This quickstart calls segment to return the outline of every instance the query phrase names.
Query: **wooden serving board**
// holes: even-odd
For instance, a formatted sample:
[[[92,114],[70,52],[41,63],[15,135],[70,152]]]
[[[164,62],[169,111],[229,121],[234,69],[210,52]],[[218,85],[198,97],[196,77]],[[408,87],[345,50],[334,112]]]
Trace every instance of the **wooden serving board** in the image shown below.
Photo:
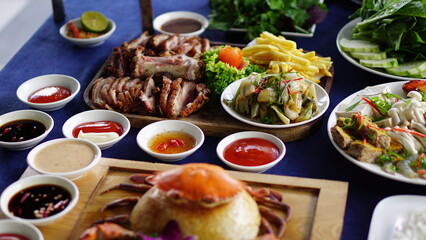
[[[292,209],[292,216],[287,225],[283,239],[292,240],[304,239],[317,240],[327,239],[329,240],[340,239],[343,223],[348,187],[347,182],[272,175],[229,171],[231,175],[246,182],[254,188],[263,187],[271,188],[283,194],[284,202],[290,205]],[[97,220],[113,215],[130,213],[132,207],[119,207],[108,210],[102,213],[100,209],[107,202],[127,196],[134,196],[138,194],[122,190],[114,190],[101,194],[105,190],[119,183],[128,182],[128,176],[136,172],[151,173],[166,170],[177,166],[168,164],[102,158],[99,164],[90,172],[75,181],[80,191],[80,200],[72,212],[50,225],[40,228],[46,240],[66,239],[77,239],[84,230]],[[23,177],[35,173],[28,168]]]
[[[256,127],[242,122],[227,114],[219,102],[210,101],[198,111],[185,118],[177,118],[194,124],[201,128],[206,136],[224,137],[233,133],[243,131],[260,131],[269,133],[275,135],[285,142],[300,140],[308,136],[319,127],[322,117],[308,123],[290,128],[277,129]],[[124,114],[129,120],[132,126],[138,128],[142,128],[151,123],[162,120],[166,120],[169,118],[150,116],[146,116],[134,114]],[[86,88],[83,95],[85,103],[92,109],[100,109],[94,105],[91,99],[91,89],[96,80],[102,75],[105,64],[104,64]],[[320,84],[329,94],[333,81],[333,77],[323,77]],[[334,73],[334,69],[332,65],[329,72]]]

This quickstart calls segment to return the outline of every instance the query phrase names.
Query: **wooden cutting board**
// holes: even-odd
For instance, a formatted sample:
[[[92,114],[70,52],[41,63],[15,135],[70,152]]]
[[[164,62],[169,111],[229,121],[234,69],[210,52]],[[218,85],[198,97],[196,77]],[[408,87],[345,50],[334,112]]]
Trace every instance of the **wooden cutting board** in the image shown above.
[[[290,128],[283,128],[279,129],[273,128],[263,128],[250,125],[236,119],[231,116],[224,110],[219,102],[210,101],[198,111],[185,118],[180,118],[180,119],[194,124],[201,128],[206,136],[224,137],[233,133],[243,131],[260,131],[269,133],[275,135],[285,142],[300,140],[308,136],[320,127],[323,116],[311,122]],[[124,114],[129,120],[132,126],[138,128],[142,128],[151,123],[162,120],[167,120],[168,118],[150,116],[146,116],[134,114]],[[104,64],[86,88],[83,95],[84,100],[88,107],[92,109],[99,109],[93,103],[91,99],[91,89],[96,80],[102,75],[105,64]],[[323,77],[319,85],[321,85],[329,94],[333,81],[333,77]],[[333,66],[328,70],[334,75],[334,67]]]
[[[284,202],[290,205],[292,209],[292,216],[287,225],[283,239],[290,240],[306,239],[315,240],[321,240],[326,239],[330,240],[339,239],[341,235],[345,210],[348,187],[347,182],[273,175],[228,171],[231,175],[246,182],[254,188],[263,187],[269,187],[283,194]],[[152,173],[157,171],[161,171],[176,167],[176,165],[104,158],[103,157],[99,164],[90,172],[75,181],[80,191],[80,200],[72,212],[50,225],[40,228],[46,240],[69,239],[78,239],[81,233],[95,221],[99,219],[114,215],[130,213],[132,207],[119,207],[101,213],[100,209],[107,202],[127,196],[134,196],[138,194],[120,190],[113,190],[103,194],[101,192],[119,183],[128,182],[127,177],[136,172]],[[35,173],[28,168],[23,177]]]

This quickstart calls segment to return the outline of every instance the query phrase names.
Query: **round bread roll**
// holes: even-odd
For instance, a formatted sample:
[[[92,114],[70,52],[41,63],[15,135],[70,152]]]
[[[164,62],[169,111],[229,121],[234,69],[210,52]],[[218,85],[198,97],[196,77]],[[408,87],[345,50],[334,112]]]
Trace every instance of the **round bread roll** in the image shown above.
[[[154,186],[146,193],[140,199],[132,211],[130,219],[133,230],[148,234],[160,233],[163,229],[169,220],[176,220],[178,224],[183,236],[187,236],[191,235],[196,236],[200,240],[246,240],[255,239],[258,234],[261,219],[257,204],[251,196],[243,189],[230,200],[220,205],[208,207],[189,201],[177,201],[169,196],[163,191]]]

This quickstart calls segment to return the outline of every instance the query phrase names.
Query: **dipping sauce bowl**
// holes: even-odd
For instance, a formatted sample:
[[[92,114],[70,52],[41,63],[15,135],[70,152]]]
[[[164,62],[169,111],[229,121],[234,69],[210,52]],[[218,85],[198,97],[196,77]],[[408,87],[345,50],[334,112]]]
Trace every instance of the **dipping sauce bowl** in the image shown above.
[[[246,131],[229,135],[220,141],[216,149],[218,157],[227,165],[235,170],[253,172],[263,172],[274,166],[283,159],[286,151],[286,148],[283,142],[277,137],[268,133],[253,131]]]
[[[45,226],[59,219],[71,211],[77,203],[79,198],[79,191],[77,187],[73,182],[66,178],[58,176],[46,175],[34,175],[19,180],[13,183],[4,190],[0,198],[0,209],[8,218],[27,223],[33,224],[37,226]],[[47,203],[47,207],[43,206]]]
[[[4,236],[11,236],[9,239],[14,239],[16,238],[12,238],[12,236],[20,236],[27,238],[29,240],[43,240],[44,238],[41,232],[38,228],[33,225],[29,223],[10,219],[3,219],[1,220],[0,221],[0,239],[8,239]],[[18,238],[17,237],[16,240],[18,240]]]
[[[98,146],[86,140],[78,139],[61,138],[48,141],[39,145],[30,151],[27,157],[27,161],[28,165],[40,174],[54,175],[67,178],[71,180],[77,179],[93,168],[99,161],[101,157],[101,151]]]

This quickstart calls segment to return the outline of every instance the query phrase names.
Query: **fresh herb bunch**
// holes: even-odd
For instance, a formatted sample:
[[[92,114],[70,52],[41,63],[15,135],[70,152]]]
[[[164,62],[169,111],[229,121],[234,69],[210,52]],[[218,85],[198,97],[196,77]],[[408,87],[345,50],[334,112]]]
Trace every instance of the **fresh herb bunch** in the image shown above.
[[[418,60],[426,60],[426,0],[363,0],[362,6],[350,17],[361,17],[362,22],[358,24],[353,31],[353,37],[359,39],[366,40],[378,43],[383,50],[386,51],[388,56],[397,58],[400,63]]]
[[[211,0],[210,3],[212,11],[210,15],[210,23],[209,27],[216,29],[227,31],[231,28],[242,28],[248,30],[248,38],[252,39],[258,36],[262,31],[267,31],[279,36],[281,31],[293,31],[297,32],[308,33],[308,29],[314,24],[321,22],[325,17],[327,12],[327,8],[325,4],[319,2],[319,0],[288,0],[284,1],[280,0]]]

